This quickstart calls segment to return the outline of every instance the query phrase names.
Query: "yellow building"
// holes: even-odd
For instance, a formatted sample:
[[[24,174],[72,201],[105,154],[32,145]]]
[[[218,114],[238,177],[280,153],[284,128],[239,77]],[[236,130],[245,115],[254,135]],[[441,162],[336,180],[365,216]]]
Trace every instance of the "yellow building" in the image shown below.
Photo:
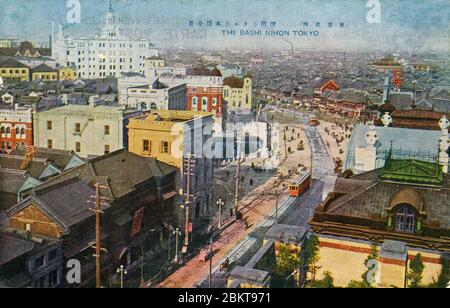
[[[146,59],[145,58],[144,66],[146,69],[147,71],[147,68],[161,68],[165,67],[165,62],[163,58],[159,56],[153,56]]]
[[[58,80],[58,70],[52,68],[45,64],[41,64],[33,69],[32,70],[32,80],[41,79],[39,80],[50,81],[54,81]]]
[[[411,261],[419,254],[424,268],[420,285],[424,287],[432,285],[445,272],[444,265],[449,262],[450,242],[448,235],[450,228],[450,221],[447,215],[442,214],[442,208],[448,205],[448,193],[449,178],[436,163],[410,159],[396,159],[391,154],[387,159],[384,167],[366,173],[338,179],[333,192],[315,211],[314,216],[309,224],[318,237],[320,247],[317,279],[321,279],[326,271],[331,273],[336,287],[345,287],[354,282],[385,288],[394,287],[404,288],[410,286],[412,282],[408,277]],[[363,281],[362,275],[366,273],[367,280]],[[372,264],[365,264],[369,258]],[[376,248],[377,254],[372,253]]]
[[[129,151],[135,154],[146,157],[153,157],[161,161],[177,167],[181,169],[183,162],[183,158],[188,153],[194,154],[194,146],[195,140],[203,141],[202,133],[211,134],[211,128],[205,126],[212,126],[213,118],[213,114],[206,112],[182,111],[159,110],[140,117],[131,119],[128,125],[129,137]],[[195,137],[189,141],[190,135],[185,135],[185,130],[201,124],[202,130],[194,131]],[[202,152],[198,151],[198,155],[202,156]]]
[[[227,102],[227,106],[229,111],[251,111],[252,107],[252,79],[250,75],[246,75],[243,79],[236,77],[229,77],[224,80],[223,95],[223,99]]]
[[[0,77],[4,78],[5,79],[12,79],[22,81],[29,81],[30,79],[30,71],[29,67],[11,58],[10,58],[0,63]]]
[[[177,177],[177,188],[182,196],[187,186],[186,176],[182,173],[184,160],[190,153],[191,161],[194,165],[191,170],[190,185],[190,194],[195,196],[192,207],[191,213],[195,230],[203,225],[199,222],[210,214],[213,197],[213,155],[207,156],[205,145],[211,144],[213,123],[213,113],[204,112],[184,111],[159,110],[130,120],[128,125],[129,151],[143,157],[152,157],[160,161],[176,167],[180,170]],[[181,219],[180,223],[185,222]]]
[[[67,80],[74,81],[78,79],[78,72],[76,67],[60,67],[59,69],[58,67],[59,76],[59,80]]]

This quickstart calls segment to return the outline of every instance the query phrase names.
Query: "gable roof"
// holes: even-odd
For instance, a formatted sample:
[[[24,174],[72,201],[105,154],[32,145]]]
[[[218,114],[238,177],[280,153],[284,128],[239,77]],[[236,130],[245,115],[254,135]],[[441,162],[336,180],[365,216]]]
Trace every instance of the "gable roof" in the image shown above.
[[[45,187],[77,176],[85,182],[90,183],[96,181],[107,187],[109,190],[101,192],[112,201],[126,195],[135,190],[137,186],[163,176],[175,173],[177,169],[167,164],[158,161],[153,158],[144,158],[122,149],[103,156],[98,157],[88,161],[86,164],[76,167],[59,175],[42,184],[40,187]]]
[[[43,73],[49,72],[51,73],[55,73],[59,71],[57,70],[52,68],[44,63],[43,63],[32,69],[33,74],[34,73],[36,72],[38,73],[42,72]]]
[[[8,58],[8,59],[0,63],[0,68],[25,68],[29,69],[29,67],[18,61],[14,59],[10,58]]]
[[[94,215],[90,209],[92,205],[89,201],[95,193],[95,188],[86,183],[79,178],[75,177],[44,187],[38,187],[32,195],[17,205],[9,209],[7,212],[10,217],[26,208],[32,204],[36,206],[40,209],[59,225],[67,232],[71,226],[76,224]]]

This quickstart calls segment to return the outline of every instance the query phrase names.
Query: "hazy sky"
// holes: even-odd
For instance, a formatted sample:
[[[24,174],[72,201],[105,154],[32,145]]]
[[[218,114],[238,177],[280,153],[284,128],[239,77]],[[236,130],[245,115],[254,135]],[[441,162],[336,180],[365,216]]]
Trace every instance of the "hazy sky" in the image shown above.
[[[157,46],[166,47],[259,48],[267,47],[278,48],[289,48],[288,39],[296,48],[351,49],[422,50],[449,51],[450,0],[444,0],[258,0],[112,0],[114,9],[122,24],[123,32],[127,34],[151,39]],[[92,36],[101,29],[102,16],[108,11],[108,0],[79,0],[81,23],[68,23],[69,4],[78,0],[0,0],[0,37],[14,37],[36,41],[47,42],[50,34],[52,21],[63,24],[67,34],[87,37]],[[224,36],[222,30],[252,30],[267,30],[260,25],[264,21],[268,22],[267,29],[289,31],[289,37],[270,37]],[[368,23],[367,13],[376,11],[376,2],[380,3],[381,23]],[[213,21],[213,26],[207,26],[207,21]],[[321,28],[316,28],[316,22],[321,22]],[[295,36],[293,31],[305,31],[309,34],[298,32]],[[329,29],[328,22],[333,22],[333,27]],[[310,23],[307,27],[303,24],[304,20]],[[318,31],[314,35],[308,31]],[[344,27],[340,28],[340,23],[344,23]],[[199,22],[204,23],[200,28]],[[277,23],[272,27],[271,22]],[[221,25],[217,26],[219,20]]]

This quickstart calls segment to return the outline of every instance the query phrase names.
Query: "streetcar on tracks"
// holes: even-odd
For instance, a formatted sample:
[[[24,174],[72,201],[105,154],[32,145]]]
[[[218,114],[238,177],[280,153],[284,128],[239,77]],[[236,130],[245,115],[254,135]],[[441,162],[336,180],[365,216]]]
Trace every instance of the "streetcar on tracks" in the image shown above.
[[[299,197],[311,187],[311,172],[307,171],[301,173],[299,177],[289,185],[289,195],[293,197]]]
[[[320,123],[318,119],[314,116],[310,116],[309,119],[309,126],[310,126],[314,127],[319,125]]]

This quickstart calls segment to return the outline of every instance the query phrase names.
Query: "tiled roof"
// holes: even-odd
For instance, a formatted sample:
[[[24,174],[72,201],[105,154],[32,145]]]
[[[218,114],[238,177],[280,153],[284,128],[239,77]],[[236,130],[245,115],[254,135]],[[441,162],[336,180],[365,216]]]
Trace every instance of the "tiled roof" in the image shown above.
[[[47,65],[43,63],[32,69],[33,74],[34,73],[55,73],[59,71],[55,69],[54,69]]]
[[[232,88],[243,88],[244,86],[244,80],[240,78],[236,77],[227,77],[229,78],[225,78],[223,82],[224,82],[224,86],[228,86]]]
[[[0,68],[30,68],[22,63],[11,58],[8,59],[0,63]]]
[[[0,265],[2,265],[33,250],[34,246],[34,242],[19,237],[15,235],[4,233],[0,233]]]
[[[352,217],[371,218],[377,217],[379,218],[387,216],[387,210],[391,203],[392,198],[397,195],[400,191],[407,189],[411,189],[419,193],[424,201],[424,208],[427,214],[426,223],[437,224],[446,229],[450,229],[450,214],[447,202],[450,186],[448,176],[444,176],[443,183],[439,189],[431,189],[418,184],[398,184],[390,182],[384,182],[379,177],[384,169],[378,169],[361,176],[358,175],[353,177],[354,181],[366,177],[372,177],[372,180],[349,193],[338,197],[331,201],[326,210],[327,213]]]
[[[126,151],[123,149],[100,157],[92,159],[85,164],[70,170],[42,184],[40,187],[44,187],[77,176],[87,183],[91,183],[94,181],[101,181],[103,185],[108,187],[108,191],[104,192],[110,200],[114,200],[128,194],[136,189],[136,186],[160,176],[164,176],[176,172],[176,168],[158,161],[153,158],[144,158]]]
[[[75,177],[43,187],[39,186],[32,195],[17,205],[8,210],[8,215],[11,216],[25,208],[31,203],[39,207],[64,229],[67,231],[70,226],[74,225],[94,215],[90,209],[93,205],[88,202],[95,193],[94,187],[86,183],[79,178]]]

